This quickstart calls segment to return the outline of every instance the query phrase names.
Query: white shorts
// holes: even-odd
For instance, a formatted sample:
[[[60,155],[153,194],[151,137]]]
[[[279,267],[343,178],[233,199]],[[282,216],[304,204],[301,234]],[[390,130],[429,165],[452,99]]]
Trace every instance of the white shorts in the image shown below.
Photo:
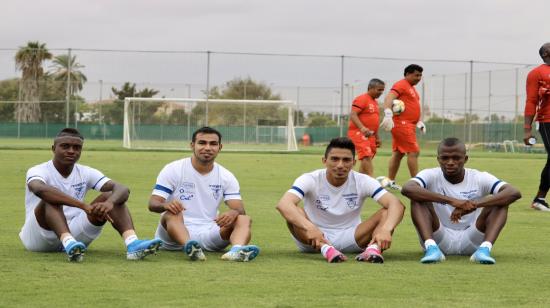
[[[442,225],[441,224],[439,229],[433,233],[433,238],[443,253],[447,255],[471,255],[476,251],[484,240],[485,234],[478,230],[474,224],[464,230],[457,230],[448,228]]]
[[[62,251],[63,247],[61,241],[54,232],[43,228],[39,225],[34,213],[28,216],[19,234],[20,239],[27,250],[38,252],[49,252]],[[94,225],[88,220],[86,213],[83,210],[79,215],[73,218],[68,224],[71,235],[78,241],[82,242],[88,247],[92,241],[99,237],[103,227]]]
[[[329,229],[318,227],[323,233],[325,237],[335,248],[341,252],[360,252],[365,250],[359,247],[355,239],[355,231],[358,226],[354,226],[346,229]],[[312,246],[305,244],[301,242],[293,236],[292,236],[300,252],[318,252]]]
[[[220,227],[215,223],[210,224],[192,225],[185,225],[190,235],[190,240],[194,240],[198,241],[203,249],[209,251],[218,251],[222,250],[230,244],[230,242],[222,239],[220,232]],[[165,228],[159,222],[155,235],[155,237],[162,240],[162,248],[168,250],[182,250],[183,246],[176,243],[172,239]]]

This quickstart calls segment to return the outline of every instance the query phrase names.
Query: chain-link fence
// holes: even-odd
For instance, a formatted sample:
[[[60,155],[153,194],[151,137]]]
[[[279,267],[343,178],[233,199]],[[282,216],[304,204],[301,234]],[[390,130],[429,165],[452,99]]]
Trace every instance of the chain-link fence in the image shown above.
[[[115,91],[124,92],[125,87],[135,84],[134,93],[147,89],[155,92],[155,97],[190,98],[205,98],[213,87],[224,88],[225,83],[235,78],[249,79],[263,84],[282,99],[296,101],[296,116],[294,120],[298,137],[304,130],[324,132],[315,138],[319,141],[345,133],[351,103],[354,97],[366,91],[370,78],[379,78],[387,83],[386,92],[395,81],[403,78],[403,68],[412,62],[424,66],[424,79],[416,88],[422,97],[423,117],[428,126],[427,140],[437,140],[450,135],[456,135],[471,143],[489,143],[521,139],[521,119],[525,98],[525,78],[532,65],[519,63],[494,63],[477,61],[434,59],[405,59],[332,55],[307,55],[244,53],[205,51],[150,51],[128,50],[49,49],[53,56],[70,55],[82,66],[77,69],[86,76],[87,81],[54,78],[60,68],[48,60],[42,64],[46,76],[38,76],[38,94],[29,100],[27,80],[21,80],[21,72],[15,62],[16,49],[0,49],[0,137],[48,136],[54,126],[96,127],[89,132],[96,138],[122,138],[117,127],[122,124],[122,103]],[[235,99],[255,99],[245,87],[241,97],[231,97]],[[324,118],[321,122],[311,120],[314,116]]]

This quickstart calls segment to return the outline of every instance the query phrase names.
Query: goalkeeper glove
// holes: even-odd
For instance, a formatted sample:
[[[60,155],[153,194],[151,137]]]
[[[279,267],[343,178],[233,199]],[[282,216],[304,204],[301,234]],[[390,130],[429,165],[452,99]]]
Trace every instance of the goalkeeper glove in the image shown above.
[[[392,120],[393,114],[393,113],[391,109],[390,108],[386,108],[385,110],[384,108],[384,118],[380,125],[385,131],[391,131],[394,126],[393,119]]]

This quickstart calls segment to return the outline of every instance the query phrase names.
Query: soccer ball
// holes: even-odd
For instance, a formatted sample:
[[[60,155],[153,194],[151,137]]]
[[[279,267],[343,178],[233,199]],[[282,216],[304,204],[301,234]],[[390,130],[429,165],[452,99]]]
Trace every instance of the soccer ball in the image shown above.
[[[384,176],[380,176],[375,179],[380,183],[380,185],[383,187],[387,187],[391,184],[391,180],[388,177]]]
[[[397,115],[401,114],[405,109],[405,105],[403,101],[399,100],[395,99],[397,100],[393,100],[392,105],[392,112]]]

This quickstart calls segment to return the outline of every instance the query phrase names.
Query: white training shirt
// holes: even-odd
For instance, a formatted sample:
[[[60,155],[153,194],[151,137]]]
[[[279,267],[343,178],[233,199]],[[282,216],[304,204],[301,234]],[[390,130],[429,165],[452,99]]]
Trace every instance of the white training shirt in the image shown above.
[[[67,178],[63,177],[54,166],[52,160],[35,166],[27,170],[26,181],[27,184],[34,180],[39,180],[78,200],[83,201],[88,190],[92,189],[100,191],[101,187],[110,180],[110,179],[97,170],[93,168],[79,164],[75,164],[71,173]],[[26,218],[33,214],[34,210],[41,200],[41,199],[29,190],[28,185],[26,185],[25,199],[26,209]],[[83,210],[70,206],[63,206],[63,210],[68,222],[69,222]]]
[[[367,175],[356,172],[352,170],[349,174],[346,182],[339,187],[335,187],[328,182],[326,175],[326,169],[321,169],[308,173],[304,174],[296,179],[292,187],[288,192],[292,193],[304,201],[304,209],[309,219],[317,226],[328,229],[343,229],[355,226],[361,222],[360,214],[364,201],[367,197],[371,197],[376,201],[388,191],[382,188],[379,182]]]
[[[179,200],[185,208],[183,212],[185,224],[211,224],[217,215],[219,206],[222,200],[241,200],[240,189],[238,181],[232,173],[220,165],[215,163],[212,171],[205,175],[200,174],[192,165],[191,158],[185,158],[167,164],[161,171],[158,177],[152,194],[165,198],[168,201],[175,199]]]
[[[468,200],[477,201],[491,194],[496,194],[506,182],[500,180],[489,173],[480,171],[473,169],[465,168],[465,175],[463,181],[457,184],[453,184],[447,181],[444,176],[441,168],[432,168],[420,171],[412,180],[428,190],[439,194],[455,198],[461,200]],[[451,205],[433,202],[434,209],[441,223],[448,228],[458,230],[463,230],[474,224],[478,214],[483,209],[479,208],[473,212],[463,216],[458,223],[451,223],[450,216],[455,208]]]

